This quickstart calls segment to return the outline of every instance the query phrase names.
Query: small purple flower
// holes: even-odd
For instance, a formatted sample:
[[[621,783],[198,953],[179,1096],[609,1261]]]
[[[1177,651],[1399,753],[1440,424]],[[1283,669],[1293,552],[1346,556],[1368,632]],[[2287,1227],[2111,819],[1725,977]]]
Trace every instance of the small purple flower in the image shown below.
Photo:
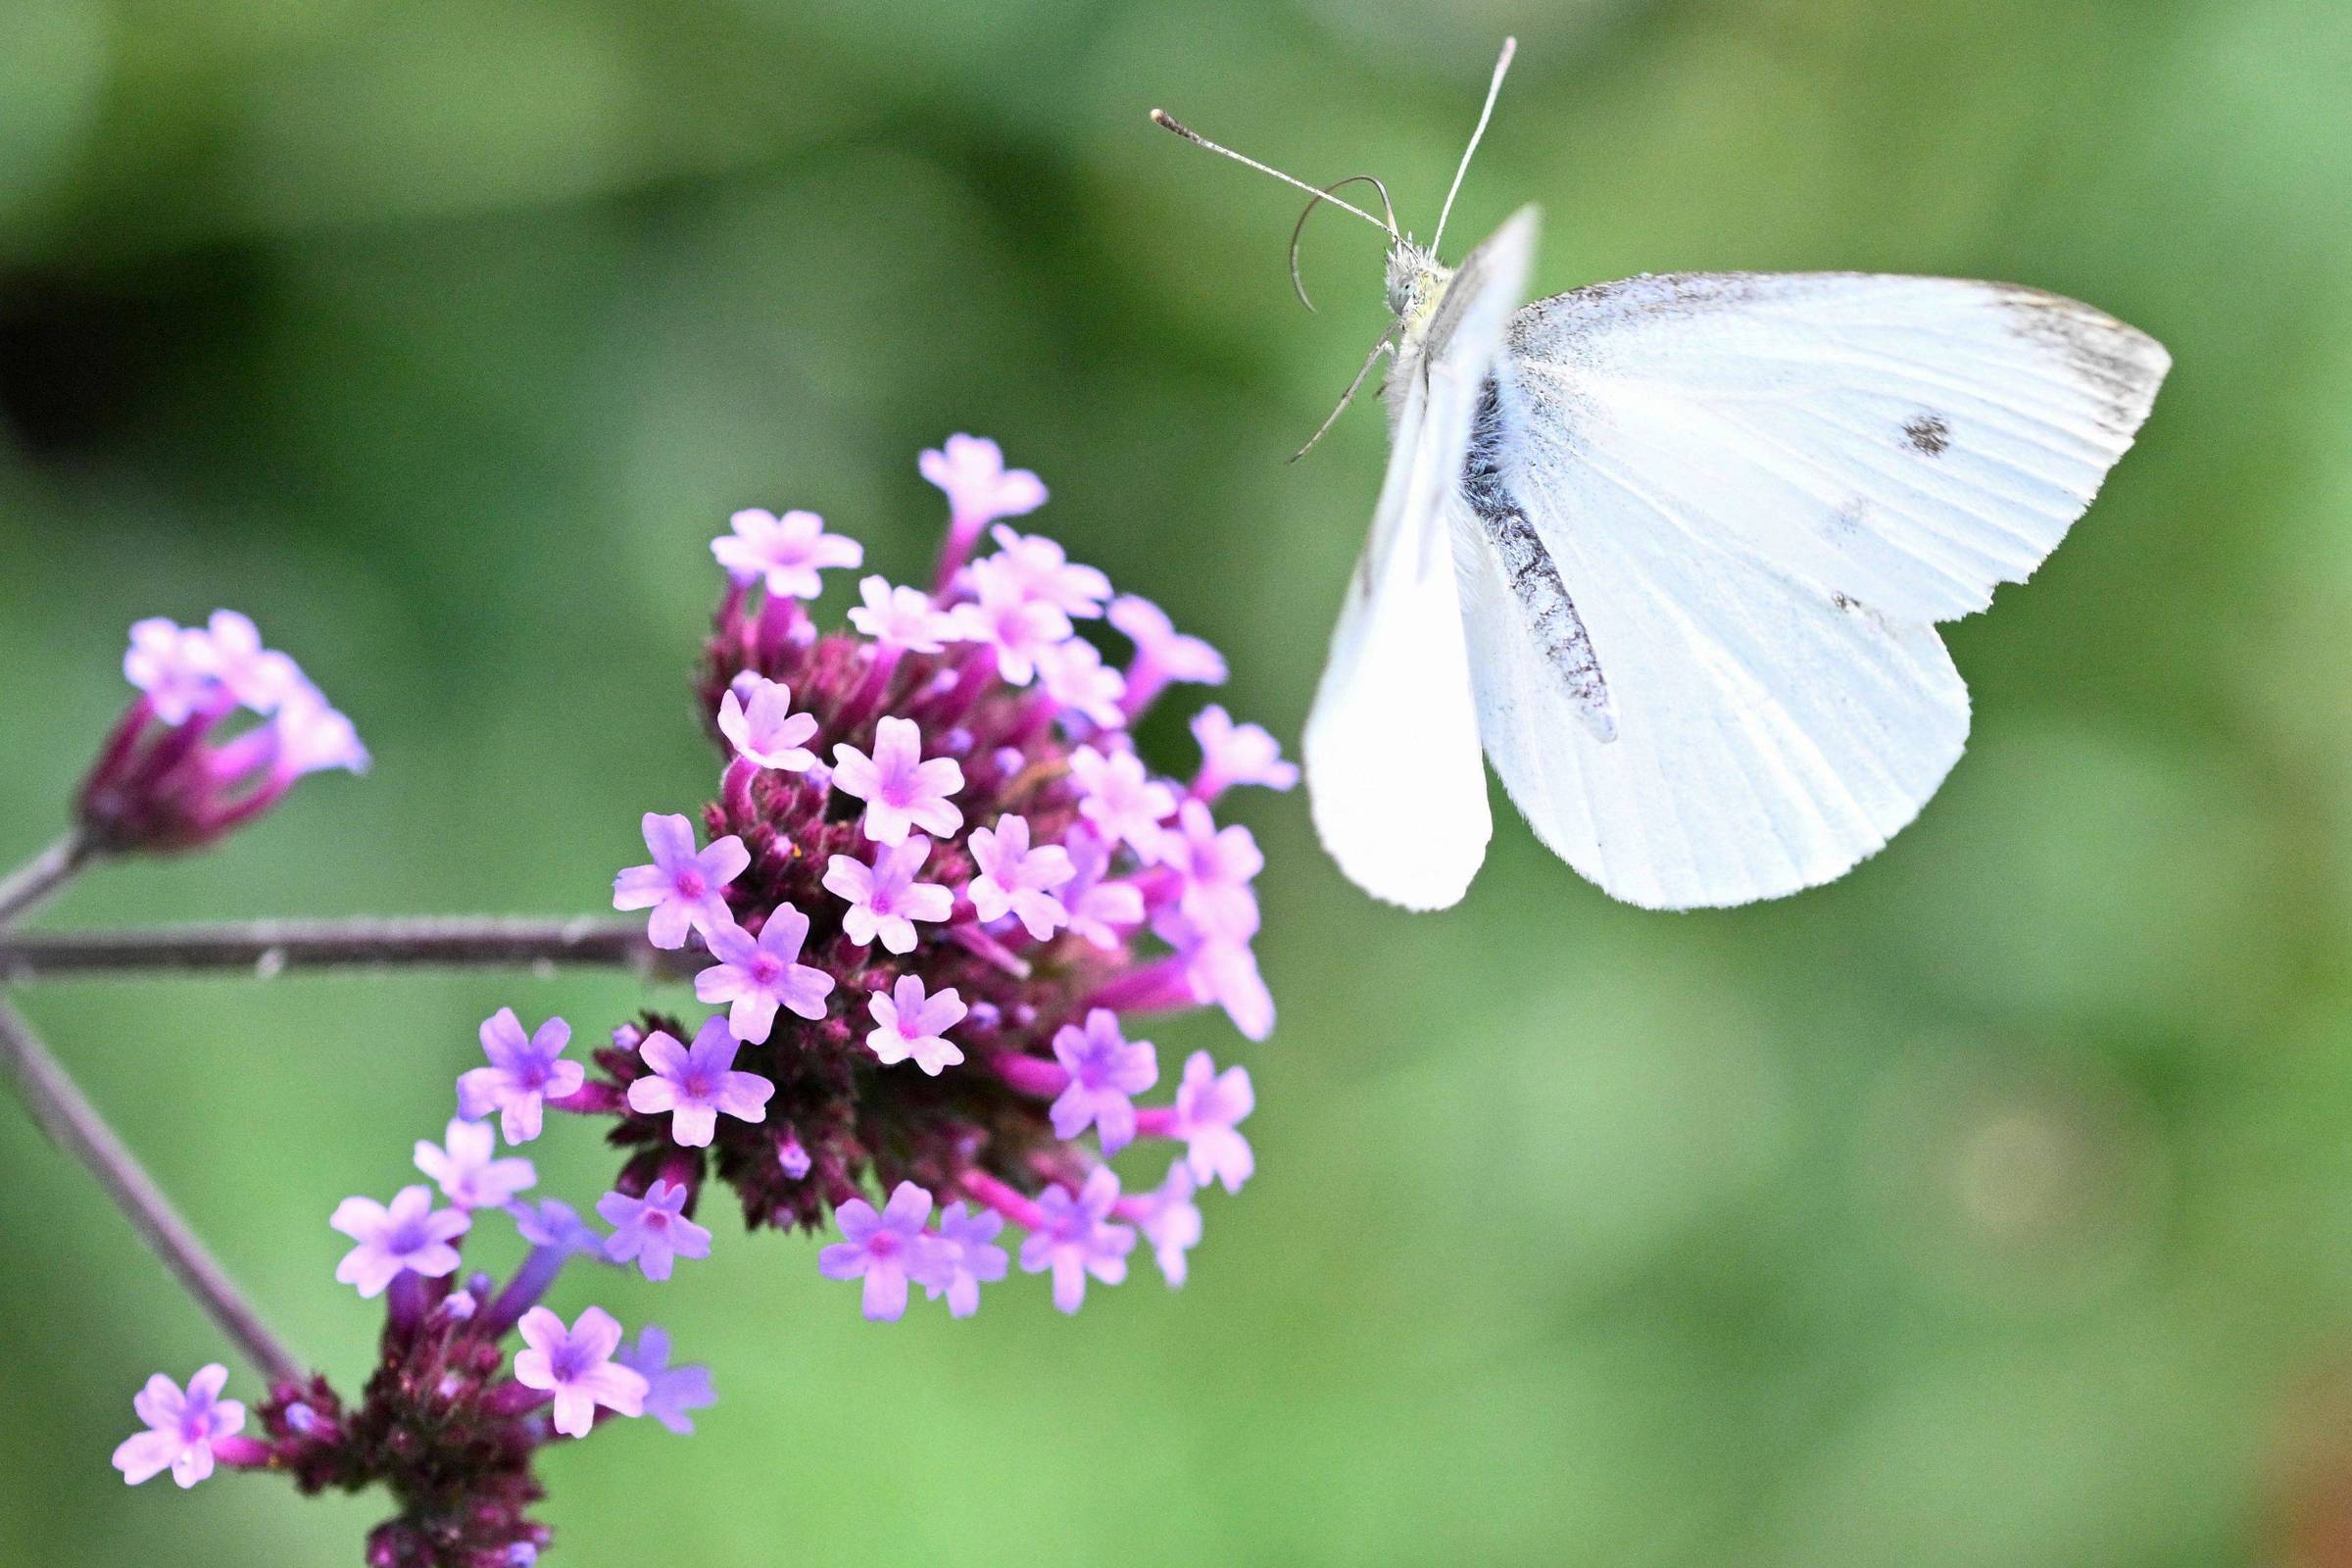
[[[496,1108],[501,1114],[501,1134],[510,1146],[537,1139],[542,1129],[544,1101],[564,1099],[581,1090],[585,1075],[582,1064],[561,1059],[570,1036],[569,1024],[561,1017],[549,1017],[527,1040],[513,1008],[502,1007],[480,1026],[479,1039],[491,1065],[466,1071],[457,1079],[459,1114],[474,1121]]]
[[[705,940],[717,963],[699,972],[695,981],[696,998],[707,1004],[731,1003],[728,1024],[738,1041],[756,1044],[768,1040],[779,1006],[805,1019],[822,1019],[835,979],[826,971],[798,962],[808,928],[808,919],[789,903],[776,906],[755,940],[730,918],[707,931]]]
[[[1119,670],[1104,663],[1098,650],[1081,638],[1073,637],[1038,650],[1036,662],[1040,682],[1050,698],[1067,711],[1077,713],[1099,729],[1116,730],[1125,726],[1126,716],[1121,704],[1125,689],[1125,677]]]
[[[216,703],[222,691],[213,671],[208,639],[203,631],[182,627],[167,617],[149,617],[132,623],[122,668],[127,681],[144,694],[157,718],[173,726],[183,722],[195,711]]]
[[[587,1306],[568,1330],[557,1313],[536,1305],[521,1315],[517,1328],[527,1348],[516,1352],[514,1365],[514,1380],[527,1389],[553,1394],[553,1429],[569,1437],[585,1437],[593,1425],[595,1408],[602,1405],[629,1418],[642,1414],[649,1381],[638,1372],[612,1359],[623,1335],[618,1323],[600,1307]]]
[[[1106,756],[1091,746],[1079,746],[1070,755],[1071,775],[1082,793],[1078,810],[1109,844],[1126,843],[1147,865],[1159,859],[1166,831],[1160,824],[1177,811],[1177,799],[1172,788],[1149,776],[1140,759],[1132,751],[1120,750]]]
[[[670,1340],[666,1330],[647,1323],[632,1343],[622,1348],[615,1359],[647,1380],[648,1391],[643,1399],[643,1412],[674,1434],[691,1435],[696,1428],[687,1411],[711,1406],[716,1401],[709,1368],[699,1364],[669,1365]]]
[[[880,847],[871,865],[848,856],[831,856],[822,885],[851,906],[842,918],[843,931],[854,944],[868,945],[878,940],[888,952],[904,955],[912,951],[917,941],[914,921],[945,922],[953,913],[954,894],[947,886],[913,881],[931,852],[931,840],[911,833],[898,845]]]
[[[846,743],[835,746],[834,787],[866,803],[862,826],[867,839],[892,846],[901,843],[915,826],[934,836],[949,836],[962,828],[961,811],[947,799],[964,786],[961,766],[952,758],[921,759],[922,735],[914,721],[888,715],[878,721],[872,757]]]
[[[515,1201],[506,1205],[506,1211],[514,1221],[518,1235],[533,1248],[553,1249],[566,1256],[586,1256],[605,1261],[604,1240],[569,1204],[551,1197],[532,1202]]]
[[[1254,1109],[1253,1088],[1247,1067],[1236,1065],[1219,1074],[1209,1054],[1200,1050],[1187,1059],[1176,1097],[1176,1135],[1188,1144],[1184,1163],[1197,1183],[1220,1182],[1228,1194],[1237,1193],[1253,1172],[1253,1155],[1250,1145],[1237,1126]]]
[[[1131,1216],[1152,1248],[1156,1263],[1170,1288],[1181,1288],[1187,1279],[1189,1250],[1200,1243],[1202,1235],[1202,1218],[1194,1199],[1198,1183],[1188,1166],[1182,1160],[1172,1165],[1160,1188],[1133,1200]]]
[[[1127,1271],[1126,1257],[1137,1241],[1133,1229],[1107,1222],[1119,1197],[1119,1179],[1108,1166],[1096,1167],[1076,1196],[1059,1186],[1051,1186],[1039,1197],[1040,1223],[1022,1242],[1019,1264],[1025,1273],[1053,1272],[1054,1305],[1065,1313],[1075,1313],[1083,1303],[1088,1275],[1109,1286],[1124,1282]]]
[[[1213,801],[1231,785],[1254,785],[1285,793],[1299,780],[1298,766],[1282,759],[1278,740],[1257,724],[1236,724],[1223,707],[1212,704],[1194,716],[1190,727],[1202,752],[1202,763],[1190,793],[1203,801]]]
[[[971,564],[964,575],[974,599],[955,608],[956,640],[981,644],[995,651],[1000,677],[1011,686],[1024,686],[1035,678],[1040,655],[1073,635],[1068,614],[1051,601],[1034,596],[1021,579],[1001,558],[989,558]]]
[[[1061,544],[1044,535],[1024,535],[1002,523],[990,531],[1002,554],[992,559],[1002,563],[1006,575],[1028,596],[1049,602],[1073,618],[1093,618],[1101,615],[1102,603],[1111,596],[1111,586],[1106,576],[1095,567],[1070,563]]]
[[[710,1254],[711,1232],[682,1214],[690,1192],[686,1186],[657,1179],[641,1200],[616,1191],[607,1193],[597,1203],[597,1213],[615,1229],[604,1244],[607,1257],[615,1262],[637,1261],[647,1280],[663,1281],[670,1277],[674,1258],[702,1259]]]
[[[850,609],[847,616],[855,628],[885,648],[927,654],[940,652],[946,639],[953,634],[953,618],[928,595],[915,588],[890,585],[884,577],[873,575],[860,580],[861,607]]]
[[[697,852],[693,827],[683,814],[645,813],[641,827],[654,863],[622,870],[614,880],[613,907],[624,911],[650,907],[649,942],[664,951],[682,948],[690,931],[699,930],[705,933],[732,919],[720,890],[747,867],[751,857],[739,837],[729,835]]]
[[[953,1317],[971,1316],[978,1308],[981,1284],[1002,1280],[1007,1272],[1007,1252],[993,1241],[1003,1227],[1002,1216],[986,1208],[968,1212],[965,1203],[958,1201],[947,1205],[941,1212],[938,1231],[925,1240],[914,1274],[932,1300],[945,1295]]]
[[[1115,1013],[1101,1007],[1091,1009],[1083,1025],[1064,1025],[1052,1041],[1054,1056],[1069,1075],[1068,1084],[1051,1105],[1050,1114],[1055,1137],[1073,1140],[1090,1125],[1096,1126],[1104,1155],[1114,1154],[1134,1140],[1137,1115],[1130,1097],[1151,1088],[1158,1079],[1155,1052],[1150,1042],[1128,1042],[1123,1036]]]
[[[349,1197],[336,1207],[329,1226],[358,1243],[336,1266],[336,1281],[355,1286],[365,1299],[378,1296],[404,1270],[433,1279],[454,1273],[462,1261],[453,1241],[470,1228],[470,1214],[461,1209],[432,1210],[430,1190],[420,1183],[404,1187],[388,1206],[364,1197]]]
[[[837,1206],[835,1215],[845,1241],[825,1247],[819,1255],[819,1270],[826,1278],[841,1281],[863,1277],[863,1315],[870,1321],[896,1321],[905,1311],[910,1271],[919,1265],[926,1241],[924,1226],[934,1202],[930,1192],[909,1182],[901,1182],[894,1190],[885,1208],[879,1214],[865,1200],[854,1199]]]
[[[762,768],[803,773],[817,764],[816,755],[805,748],[819,726],[813,714],[792,712],[790,687],[745,670],[722,696],[716,718],[717,727],[741,757]]]
[[[1198,1001],[1222,1006],[1240,1033],[1253,1041],[1262,1041],[1271,1033],[1275,1019],[1275,1006],[1249,943],[1220,936],[1202,936],[1178,914],[1172,919],[1155,922],[1154,930],[1176,946],[1184,962],[1189,984]]]
[[[1029,823],[1022,815],[1002,813],[995,828],[975,828],[968,838],[966,847],[978,870],[966,889],[975,910],[983,921],[992,921],[1012,912],[1035,940],[1044,940],[1069,919],[1068,910],[1051,891],[1070,881],[1076,872],[1067,852],[1056,844],[1032,848]]]
[[[723,1015],[712,1015],[701,1024],[690,1051],[665,1032],[655,1030],[639,1046],[639,1055],[654,1075],[631,1081],[626,1098],[631,1108],[644,1116],[672,1112],[671,1136],[680,1147],[706,1147],[710,1144],[720,1112],[753,1123],[761,1121],[775,1086],[763,1076],[731,1068],[740,1046]]]
[[[1108,612],[1108,621],[1135,644],[1136,656],[1127,672],[1127,691],[1122,705],[1130,718],[1143,711],[1171,681],[1217,685],[1227,678],[1226,662],[1213,647],[1200,639],[1176,632],[1168,616],[1154,604],[1131,594],[1112,601]]]
[[[958,433],[946,439],[943,450],[925,450],[918,461],[920,475],[945,493],[951,509],[951,531],[968,539],[994,520],[1030,514],[1047,501],[1048,491],[1035,473],[1024,469],[1005,469],[1001,447],[993,440]]]
[[[368,771],[369,757],[349,717],[330,707],[317,688],[299,680],[279,701],[268,731],[272,749],[270,766],[272,777],[282,782],[323,770],[342,769],[356,774]]]
[[[876,992],[869,997],[868,1009],[877,1026],[865,1036],[865,1044],[886,1066],[911,1058],[923,1072],[936,1077],[946,1066],[959,1064],[965,1059],[960,1049],[945,1038],[946,1031],[966,1017],[967,1009],[954,987],[926,996],[924,982],[915,975],[901,975],[892,993]]]
[[[760,508],[735,512],[730,518],[732,534],[712,541],[712,554],[738,583],[763,578],[768,594],[780,598],[813,599],[821,592],[820,570],[838,567],[855,567],[862,564],[862,546],[854,539],[826,533],[817,514],[799,510],[788,511],[780,517]]]
[[[202,645],[204,662],[229,695],[246,708],[265,715],[273,712],[293,691],[306,684],[294,661],[285,654],[265,649],[254,621],[234,611],[219,610],[212,614]]]
[[[448,1122],[442,1147],[420,1139],[415,1146],[416,1166],[438,1184],[445,1197],[460,1210],[501,1206],[536,1182],[535,1169],[530,1159],[518,1157],[493,1158],[494,1139],[488,1124],[460,1118]]]
[[[1180,908],[1203,937],[1246,943],[1259,928],[1259,911],[1250,884],[1265,862],[1249,829],[1239,824],[1217,827],[1205,803],[1188,798],[1179,808],[1177,829],[1164,840],[1165,858],[1181,873]]]
[[[189,1380],[184,1395],[178,1385],[160,1373],[152,1376],[133,1401],[135,1413],[150,1429],[125,1440],[115,1448],[111,1461],[129,1485],[138,1485],[169,1468],[179,1488],[188,1489],[213,1474],[216,1444],[242,1431],[246,1413],[242,1402],[219,1398],[227,1375],[224,1365],[213,1362],[199,1369]]]
[[[1111,859],[1111,850],[1094,831],[1082,825],[1073,829],[1064,844],[1074,868],[1074,876],[1055,893],[1069,911],[1069,931],[1106,953],[1117,951],[1126,933],[1143,925],[1146,916],[1142,890],[1128,881],[1104,881]]]

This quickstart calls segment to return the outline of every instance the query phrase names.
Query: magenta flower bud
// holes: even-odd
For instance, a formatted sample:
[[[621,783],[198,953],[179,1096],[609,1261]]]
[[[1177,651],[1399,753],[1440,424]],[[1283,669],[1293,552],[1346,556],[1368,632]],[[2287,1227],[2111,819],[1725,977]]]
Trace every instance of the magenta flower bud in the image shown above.
[[[270,809],[307,774],[333,769],[364,773],[369,761],[350,720],[328,704],[287,656],[266,649],[249,618],[221,610],[205,628],[185,628],[159,617],[134,624],[123,664],[125,676],[141,694],[124,712],[84,781],[75,804],[79,826],[94,846],[110,852],[175,852],[203,848]]]

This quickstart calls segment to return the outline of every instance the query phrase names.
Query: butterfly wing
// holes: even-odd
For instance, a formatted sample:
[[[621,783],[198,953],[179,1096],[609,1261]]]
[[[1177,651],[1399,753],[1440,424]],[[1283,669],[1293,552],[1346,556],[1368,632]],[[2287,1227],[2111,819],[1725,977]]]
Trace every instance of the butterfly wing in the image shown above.
[[[1522,296],[1537,226],[1532,210],[1524,210],[1463,263],[1425,333],[1408,339],[1389,383],[1393,450],[1369,537],[1348,591],[1301,744],[1313,818],[1323,845],[1348,876],[1370,893],[1412,909],[1439,908],[1458,902],[1483,859],[1491,829],[1463,614],[1448,524],[1482,386],[1501,347],[1505,324]]]
[[[1842,274],[1647,277],[1567,293],[1519,313],[1478,438],[1494,450],[1492,495],[1464,491],[1453,507],[1484,743],[1515,800],[1544,843],[1617,898],[1655,907],[1716,906],[1782,895],[1836,878],[1907,824],[1958,758],[1968,727],[1967,696],[1932,623],[1984,608],[1996,583],[2024,579],[2082,512],[2144,417],[2169,361],[2152,339],[2080,303],[2007,285]],[[1518,516],[1579,611],[1612,722],[1600,727],[1516,582],[1498,511]]]

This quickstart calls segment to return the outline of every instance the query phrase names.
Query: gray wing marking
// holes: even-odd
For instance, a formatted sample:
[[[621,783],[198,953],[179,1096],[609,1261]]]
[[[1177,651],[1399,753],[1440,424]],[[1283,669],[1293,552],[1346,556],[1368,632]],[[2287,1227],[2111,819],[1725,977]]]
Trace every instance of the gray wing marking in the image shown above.
[[[1616,740],[1617,726],[1613,701],[1594,647],[1548,549],[1503,483],[1498,461],[1501,434],[1499,387],[1491,375],[1482,388],[1462,481],[1463,494],[1503,567],[1503,573],[1537,648],[1589,728],[1603,744]]]
[[[1524,514],[1514,510],[1478,513],[1481,524],[1503,564],[1504,574],[1540,652],[1594,736],[1603,743],[1614,741],[1618,730],[1612,699],[1592,640],[1550,556]]]

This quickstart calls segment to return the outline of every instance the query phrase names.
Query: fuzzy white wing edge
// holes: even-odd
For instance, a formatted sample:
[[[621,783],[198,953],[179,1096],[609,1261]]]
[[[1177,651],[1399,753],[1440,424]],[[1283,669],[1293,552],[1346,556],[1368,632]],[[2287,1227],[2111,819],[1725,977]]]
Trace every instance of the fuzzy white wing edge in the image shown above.
[[[1348,588],[1301,744],[1312,816],[1322,844],[1347,876],[1373,896],[1417,911],[1446,907],[1460,901],[1484,858],[1492,827],[1463,617],[1447,514],[1463,469],[1478,394],[1500,347],[1504,323],[1522,297],[1537,227],[1533,209],[1524,209],[1465,260],[1431,327],[1426,355],[1408,346],[1395,371],[1392,455],[1367,544]]]

